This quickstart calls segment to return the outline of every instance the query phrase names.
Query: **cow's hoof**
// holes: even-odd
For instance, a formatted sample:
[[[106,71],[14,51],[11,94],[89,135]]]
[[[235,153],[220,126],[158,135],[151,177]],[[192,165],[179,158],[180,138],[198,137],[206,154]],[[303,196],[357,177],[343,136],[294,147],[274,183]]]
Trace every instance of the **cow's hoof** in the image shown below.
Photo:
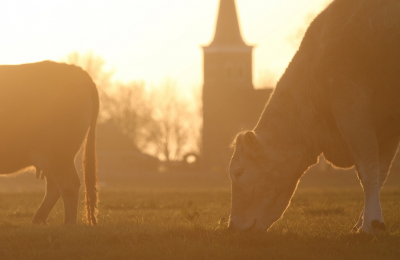
[[[372,222],[371,220],[371,225],[366,227],[366,226],[361,227],[358,231],[366,234],[379,235],[384,234],[386,230],[386,226],[385,223],[378,220],[373,220]]]
[[[32,224],[37,225],[46,225],[47,223],[47,221],[45,220],[38,220],[36,219],[32,221]]]
[[[378,220],[374,220],[371,222],[371,226],[373,230],[379,230],[386,231],[386,227],[385,223]]]
[[[40,214],[35,214],[33,218],[31,223],[37,225],[46,225],[47,223],[47,217],[45,217]]]

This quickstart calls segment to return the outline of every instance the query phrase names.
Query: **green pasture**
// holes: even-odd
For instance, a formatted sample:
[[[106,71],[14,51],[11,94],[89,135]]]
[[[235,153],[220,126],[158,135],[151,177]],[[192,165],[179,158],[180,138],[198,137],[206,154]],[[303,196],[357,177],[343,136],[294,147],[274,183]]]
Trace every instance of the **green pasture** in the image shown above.
[[[189,259],[302,259],[331,260],[344,259],[400,259],[400,186],[391,181],[383,192],[381,198],[388,232],[380,237],[353,233],[351,229],[357,220],[363,201],[362,190],[358,187],[355,175],[351,177],[351,184],[339,186],[329,179],[325,184],[317,185],[311,180],[302,183],[285,215],[267,232],[249,232],[241,233],[228,231],[226,222],[229,216],[230,204],[229,183],[224,179],[208,178],[207,182],[196,181],[195,177],[188,178],[180,177],[171,178],[163,176],[158,179],[158,184],[144,186],[153,178],[132,180],[110,185],[104,184],[100,195],[100,203],[99,226],[86,226],[82,220],[77,226],[62,226],[63,217],[62,202],[58,203],[51,215],[48,224],[44,226],[31,226],[30,221],[43,196],[42,181],[34,179],[33,174],[20,182],[33,183],[24,187],[18,185],[18,180],[0,179],[4,183],[0,187],[0,259]]]

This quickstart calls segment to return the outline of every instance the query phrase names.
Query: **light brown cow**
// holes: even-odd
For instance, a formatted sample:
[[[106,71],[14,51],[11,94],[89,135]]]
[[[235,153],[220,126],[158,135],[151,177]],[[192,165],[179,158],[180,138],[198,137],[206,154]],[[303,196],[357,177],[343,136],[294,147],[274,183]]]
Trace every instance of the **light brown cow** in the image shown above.
[[[97,178],[95,144],[95,130],[99,107],[99,99],[96,87],[89,75],[81,69],[75,66],[47,61],[37,63],[18,65],[0,65],[0,174],[9,174],[31,166],[35,166],[37,176],[46,176],[46,193],[43,201],[33,218],[33,223],[45,223],[53,207],[61,196],[64,202],[65,218],[65,224],[75,224],[77,220],[78,199],[80,183],[74,164],[75,157],[87,134],[84,156],[84,172],[86,191],[86,199],[87,219],[90,224],[96,224],[97,186]]]
[[[238,134],[234,144],[235,149],[230,166],[230,174],[232,182],[232,206],[230,220],[230,227],[242,230],[249,229],[268,229],[283,213],[288,206],[300,178],[307,169],[317,162],[318,155],[323,154],[327,160],[337,167],[348,168],[355,165],[364,191],[364,208],[354,229],[369,232],[379,232],[385,228],[380,201],[380,193],[397,150],[400,136],[400,0],[336,0],[314,20],[308,29],[300,47],[277,85],[254,130]]]

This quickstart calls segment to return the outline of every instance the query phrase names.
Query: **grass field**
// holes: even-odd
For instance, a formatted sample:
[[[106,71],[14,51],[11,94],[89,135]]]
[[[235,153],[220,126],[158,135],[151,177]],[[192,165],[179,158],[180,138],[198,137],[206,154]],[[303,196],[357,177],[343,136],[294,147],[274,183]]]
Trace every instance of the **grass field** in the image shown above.
[[[351,229],[357,219],[362,206],[363,199],[361,190],[358,186],[330,187],[319,187],[303,185],[296,193],[289,208],[282,219],[275,224],[268,233],[240,233],[228,231],[226,223],[230,208],[230,193],[228,185],[213,186],[204,184],[194,187],[193,183],[176,187],[161,187],[157,186],[146,188],[122,186],[104,186],[101,193],[99,225],[93,227],[85,225],[82,221],[76,226],[62,226],[63,212],[61,201],[54,209],[46,226],[31,226],[30,221],[43,196],[44,190],[31,188],[13,190],[9,189],[0,190],[0,259],[222,259],[353,259],[400,259],[400,186],[390,185],[382,192],[382,201],[385,219],[388,229],[387,234],[377,237],[352,233]]]

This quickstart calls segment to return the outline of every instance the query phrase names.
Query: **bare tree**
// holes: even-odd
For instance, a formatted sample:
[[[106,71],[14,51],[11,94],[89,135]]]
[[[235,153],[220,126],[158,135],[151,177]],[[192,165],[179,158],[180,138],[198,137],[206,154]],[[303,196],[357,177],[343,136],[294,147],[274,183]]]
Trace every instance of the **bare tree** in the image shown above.
[[[194,107],[193,113],[193,117],[191,119],[191,139],[193,143],[192,148],[192,152],[196,153],[197,155],[201,155],[202,153],[202,139],[203,133],[202,135],[203,125],[203,114],[202,93],[202,89],[201,87],[197,87],[193,89],[193,98],[192,103]]]
[[[99,89],[101,103],[100,122],[111,122],[117,126],[124,135],[128,136],[132,143],[140,150],[148,153],[167,161],[176,160],[180,160],[187,153],[192,152],[199,153],[201,140],[201,98],[200,91],[196,92],[195,97],[190,100],[182,96],[174,81],[166,80],[159,88],[155,87],[152,91],[148,91],[143,82],[133,82],[128,84],[116,83],[112,81],[113,72],[105,70],[105,62],[100,56],[96,56],[91,52],[82,55],[76,52],[69,54],[65,59],[67,63],[74,64],[81,67],[89,73]]]
[[[169,80],[168,80],[163,83],[161,87],[153,90],[152,100],[154,105],[153,122],[153,126],[150,130],[150,140],[154,145],[155,153],[164,160],[168,161],[181,159],[185,153],[197,150],[196,131],[195,127],[199,123],[195,121],[200,121],[197,114],[193,111],[197,108],[186,99],[179,95],[179,91],[175,83]]]
[[[123,84],[119,84],[114,88],[114,92],[104,97],[104,102],[106,117],[119,128],[124,135],[128,136],[132,143],[140,150],[146,149],[150,144],[149,129],[154,125],[152,116],[153,112],[153,108],[150,104],[149,99],[149,94],[145,87],[144,83],[133,82],[125,85]]]

